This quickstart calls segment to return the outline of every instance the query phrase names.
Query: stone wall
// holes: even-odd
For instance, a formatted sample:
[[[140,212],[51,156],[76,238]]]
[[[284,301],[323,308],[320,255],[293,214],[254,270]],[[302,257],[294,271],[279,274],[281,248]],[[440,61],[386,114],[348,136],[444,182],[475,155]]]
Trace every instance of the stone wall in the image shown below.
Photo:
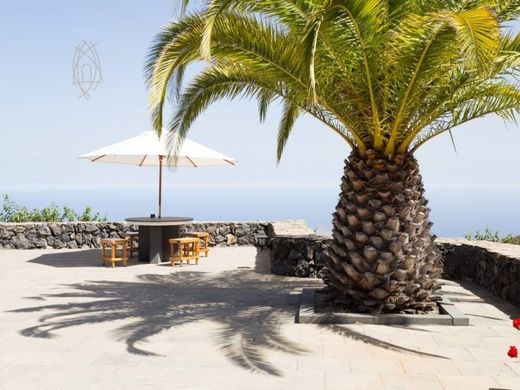
[[[438,239],[437,244],[443,256],[444,266],[444,278],[452,280],[470,280],[498,296],[520,307],[520,246],[482,241],[477,241]],[[271,269],[274,274],[301,277],[321,277],[325,266],[326,250],[331,241],[330,237],[324,237],[312,234],[304,236],[276,235],[271,239]]]
[[[79,223],[0,223],[0,248],[9,249],[38,249],[51,248],[58,249],[67,248],[71,249],[82,248],[95,248],[100,247],[100,240],[103,238],[119,238],[128,230],[135,230],[135,227],[120,223],[105,222],[99,223]]]
[[[267,235],[269,222],[195,222],[181,227],[181,232],[205,231],[211,234],[209,241],[211,245],[223,246],[242,245],[256,245],[255,236],[258,235]]]
[[[273,274],[280,275],[312,278],[321,277],[325,266],[326,253],[327,247],[331,241],[330,237],[326,237],[312,234],[313,235],[297,236],[286,235],[280,236],[276,236],[271,239],[271,271]]]
[[[322,276],[321,271],[325,265],[326,249],[330,238],[317,235],[306,224],[304,220],[294,220],[269,223],[268,234],[270,239],[271,257],[271,271],[273,274],[286,276],[295,276],[305,278],[314,278]]]
[[[73,223],[0,223],[0,249],[36,249],[53,248],[57,249],[66,248],[72,249],[81,248],[99,248],[101,238],[121,238],[126,231],[137,231],[137,227],[126,223],[112,222],[75,222]],[[255,245],[255,234],[267,234],[268,228],[268,222],[195,222],[181,227],[181,232],[196,231],[208,231],[210,235],[210,244],[222,246],[241,245]]]
[[[470,280],[498,296],[520,307],[520,246],[482,241],[452,240],[439,240],[439,247],[443,253],[445,273],[445,278],[456,280]]]

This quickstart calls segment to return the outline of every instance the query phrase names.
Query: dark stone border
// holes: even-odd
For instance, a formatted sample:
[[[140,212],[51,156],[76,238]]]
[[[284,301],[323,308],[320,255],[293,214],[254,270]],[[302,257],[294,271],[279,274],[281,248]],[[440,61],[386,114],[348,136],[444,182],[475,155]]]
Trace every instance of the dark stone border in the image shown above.
[[[299,310],[296,317],[296,323],[305,324],[354,324],[358,323],[363,324],[390,325],[434,325],[457,326],[469,326],[469,318],[457,309],[454,304],[446,298],[439,302],[441,314],[410,315],[408,314],[378,314],[374,315],[349,313],[317,313],[314,306],[315,298],[315,289],[309,288],[304,288],[301,295]]]

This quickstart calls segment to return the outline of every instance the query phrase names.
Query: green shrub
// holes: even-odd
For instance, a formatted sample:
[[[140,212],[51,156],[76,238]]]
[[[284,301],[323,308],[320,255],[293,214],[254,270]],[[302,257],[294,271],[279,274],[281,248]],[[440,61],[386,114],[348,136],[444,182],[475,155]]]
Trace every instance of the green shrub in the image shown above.
[[[0,212],[0,222],[12,222],[16,223],[29,222],[61,222],[82,221],[86,222],[93,221],[106,221],[106,217],[102,217],[100,213],[93,214],[91,206],[87,206],[81,215],[71,208],[64,206],[61,214],[59,208],[55,203],[51,203],[51,205],[40,210],[38,209],[29,210],[24,206],[20,206],[15,202],[11,200],[7,194],[3,194],[3,203]]]
[[[65,221],[76,221],[79,219],[76,212],[72,209],[66,206],[64,206],[63,209],[63,213],[61,217],[62,220]]]
[[[511,234],[509,234],[504,237],[501,236],[499,232],[486,228],[483,232],[477,231],[473,233],[469,233],[464,236],[468,240],[481,240],[502,243],[506,243],[511,244],[520,245],[520,237],[515,237]]]

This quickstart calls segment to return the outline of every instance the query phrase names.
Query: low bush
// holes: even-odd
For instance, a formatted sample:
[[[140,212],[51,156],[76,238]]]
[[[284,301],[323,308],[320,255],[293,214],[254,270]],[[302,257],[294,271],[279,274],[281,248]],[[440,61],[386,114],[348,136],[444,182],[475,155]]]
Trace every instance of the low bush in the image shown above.
[[[106,221],[106,217],[97,212],[93,213],[92,207],[87,206],[83,212],[79,213],[65,205],[62,210],[54,203],[49,206],[42,209],[35,209],[29,210],[27,207],[18,205],[17,203],[11,200],[7,194],[3,194],[3,202],[2,207],[0,210],[0,222],[12,222],[16,223],[31,222],[64,222],[81,221],[85,222],[94,221]]]
[[[473,233],[469,233],[464,236],[468,240],[481,240],[495,242],[511,244],[520,245],[520,237],[515,237],[511,234],[505,235],[507,236],[502,237],[499,232],[486,228],[483,232],[477,231]]]

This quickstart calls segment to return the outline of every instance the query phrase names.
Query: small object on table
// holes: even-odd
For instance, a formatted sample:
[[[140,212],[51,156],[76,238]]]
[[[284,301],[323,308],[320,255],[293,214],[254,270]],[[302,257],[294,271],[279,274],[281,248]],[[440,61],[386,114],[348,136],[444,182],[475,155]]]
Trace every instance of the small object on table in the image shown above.
[[[131,259],[133,256],[133,252],[138,252],[138,232],[126,232],[124,235],[124,239],[127,240],[127,250],[129,253]]]
[[[108,262],[111,263],[112,268],[114,268],[116,262],[122,262],[126,266],[128,261],[127,252],[127,246],[128,244],[126,239],[102,239],[101,242],[102,250],[101,255],[102,265],[104,265]],[[118,257],[118,250],[119,246],[122,254]],[[110,255],[107,254],[107,247],[110,247]]]
[[[205,253],[205,257],[207,257],[209,252],[209,236],[210,236],[208,232],[187,232],[183,235],[186,237],[196,237],[203,242],[203,244],[200,248],[200,252],[204,252]]]
[[[179,264],[181,267],[185,260],[189,265],[191,260],[195,260],[196,264],[198,264],[199,256],[200,256],[199,249],[199,239],[196,237],[185,237],[183,238],[174,238],[169,240],[170,246],[170,256],[169,258],[172,265]]]

